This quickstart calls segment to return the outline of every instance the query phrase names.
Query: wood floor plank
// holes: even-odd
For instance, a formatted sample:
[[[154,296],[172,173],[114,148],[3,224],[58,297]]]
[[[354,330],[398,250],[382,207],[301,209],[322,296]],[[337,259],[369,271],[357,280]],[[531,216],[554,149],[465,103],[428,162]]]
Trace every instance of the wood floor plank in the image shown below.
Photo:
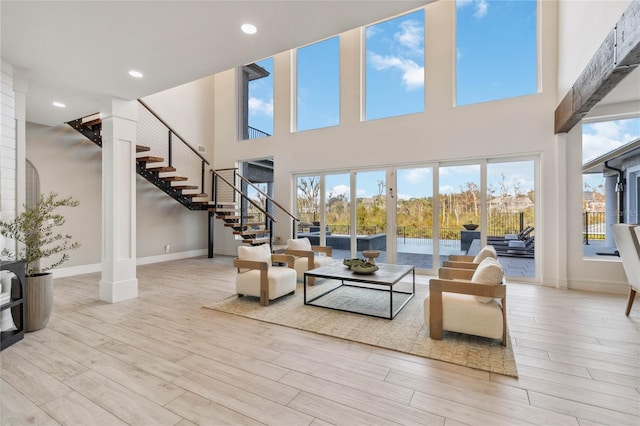
[[[175,413],[187,419],[194,424],[201,425],[205,425],[209,424],[214,425],[223,424],[236,425],[257,426],[263,424],[214,402],[191,392],[186,392],[165,406]]]
[[[326,399],[355,408],[385,419],[402,424],[444,425],[444,417],[389,400],[383,397],[375,396],[363,391],[347,386],[293,371],[282,377],[281,382]]]
[[[190,372],[176,380],[175,383],[191,392],[201,396],[261,423],[272,425],[301,424],[309,424],[313,419],[312,417],[262,397],[251,392],[225,383],[197,372]]]
[[[0,388],[2,396],[0,399],[0,424],[4,426],[43,425],[41,426],[56,426],[61,424],[57,422],[44,411],[31,401],[31,399],[17,391],[17,389],[4,380],[0,380]]]
[[[40,344],[30,339],[21,344],[14,347],[13,350],[49,375],[63,382],[67,379],[82,373],[87,370],[80,362],[75,361],[67,356],[56,351],[45,345]]]
[[[134,425],[174,425],[182,418],[159,405],[113,381],[93,371],[89,371],[80,375],[67,380],[66,384],[93,402],[125,422]]]
[[[2,352],[0,375],[4,381],[10,384],[21,393],[27,397],[38,406],[68,394],[71,390],[67,385],[47,373],[20,355],[17,349],[17,344]]]
[[[41,406],[42,409],[59,422],[64,425],[74,425],[89,424],[97,426],[125,426],[128,424],[78,393],[73,391],[63,397],[57,399]]]
[[[262,377],[199,355],[192,355],[178,362],[179,364],[193,371],[197,371],[222,382],[238,387],[249,389],[256,394],[270,400],[281,404],[286,405],[298,394],[298,390],[282,384],[276,381],[268,379]]]
[[[637,426],[639,418],[638,415],[639,411],[632,413],[623,413],[619,411],[599,407],[594,404],[584,403],[559,397],[536,392],[530,392],[531,404],[548,410],[575,416],[581,418],[609,425],[620,425]]]
[[[45,328],[36,333],[33,333],[28,336],[33,339],[33,340],[54,350],[75,361],[79,362],[91,357],[99,354],[99,351],[84,343],[84,339],[80,338],[72,338],[56,331],[52,328]]]
[[[183,389],[157,376],[128,363],[107,354],[91,358],[83,362],[86,367],[140,395],[160,405],[164,405],[184,393]]]
[[[305,392],[300,392],[289,404],[290,407],[314,417],[320,420],[326,424],[341,426],[366,425],[396,425],[400,424],[393,421],[372,415],[360,410]],[[315,420],[313,424],[318,424]]]

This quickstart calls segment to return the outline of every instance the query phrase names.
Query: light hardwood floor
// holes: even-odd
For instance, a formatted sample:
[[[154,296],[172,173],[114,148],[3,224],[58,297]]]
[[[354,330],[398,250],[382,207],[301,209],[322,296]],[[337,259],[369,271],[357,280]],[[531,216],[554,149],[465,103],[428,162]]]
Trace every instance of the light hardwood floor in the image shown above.
[[[55,311],[46,329],[26,334],[24,340],[1,352],[1,425],[53,424],[80,425],[216,425],[221,424],[334,425],[410,424],[415,425],[597,425],[640,425],[640,302],[636,302],[631,317],[623,316],[627,297],[561,290],[522,284],[509,284],[509,329],[520,375],[517,379],[247,319],[202,308],[203,305],[233,293],[235,273],[228,257],[190,259],[138,267],[139,298],[113,305],[97,301],[99,273],[55,280]]]

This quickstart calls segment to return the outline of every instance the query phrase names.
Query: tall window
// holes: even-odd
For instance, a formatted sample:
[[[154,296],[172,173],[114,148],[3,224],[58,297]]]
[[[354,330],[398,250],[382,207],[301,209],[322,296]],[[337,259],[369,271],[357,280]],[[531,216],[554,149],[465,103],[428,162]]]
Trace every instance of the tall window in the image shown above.
[[[613,252],[615,244],[610,233],[611,225],[620,221],[635,223],[640,222],[640,190],[637,178],[640,174],[640,169],[637,165],[640,160],[640,149],[633,145],[640,139],[640,118],[625,119],[596,122],[584,124],[582,128],[583,194],[582,208],[583,212],[583,254],[587,257],[596,257]]]
[[[242,116],[240,133],[243,140],[261,138],[273,135],[273,101],[274,97],[273,74],[273,58],[267,58],[267,59],[254,63],[242,67],[241,101],[242,107]]]
[[[336,37],[301,48],[297,50],[297,130],[301,131],[338,125],[340,121],[339,76],[339,37]]]
[[[424,10],[419,10],[410,14],[367,27],[366,28],[366,75],[365,114],[366,120],[376,119],[420,112],[424,112]]]
[[[456,0],[456,57],[457,105],[466,105],[537,93],[537,6],[535,0]]]

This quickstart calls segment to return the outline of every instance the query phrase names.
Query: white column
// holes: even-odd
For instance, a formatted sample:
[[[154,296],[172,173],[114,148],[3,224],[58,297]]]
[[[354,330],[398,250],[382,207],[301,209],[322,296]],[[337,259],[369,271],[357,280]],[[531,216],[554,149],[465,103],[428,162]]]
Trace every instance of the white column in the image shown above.
[[[106,302],[114,303],[138,297],[138,282],[136,274],[136,172],[135,165],[136,147],[137,103],[114,98],[102,114],[102,276],[100,283],[100,299]]]

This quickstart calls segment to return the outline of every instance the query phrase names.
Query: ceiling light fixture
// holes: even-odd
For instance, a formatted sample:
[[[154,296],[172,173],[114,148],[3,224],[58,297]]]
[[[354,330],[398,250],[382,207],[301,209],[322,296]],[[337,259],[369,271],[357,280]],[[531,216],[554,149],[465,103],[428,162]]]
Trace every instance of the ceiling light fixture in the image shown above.
[[[255,25],[249,24],[243,24],[241,27],[241,29],[244,33],[249,34],[255,34],[257,31],[257,29]]]
[[[52,102],[52,105],[59,108],[65,108],[66,106],[65,104],[57,101],[53,101],[55,102]]]
[[[144,75],[140,72],[135,70],[130,70],[129,73],[129,75],[135,78],[142,78],[143,76]]]

